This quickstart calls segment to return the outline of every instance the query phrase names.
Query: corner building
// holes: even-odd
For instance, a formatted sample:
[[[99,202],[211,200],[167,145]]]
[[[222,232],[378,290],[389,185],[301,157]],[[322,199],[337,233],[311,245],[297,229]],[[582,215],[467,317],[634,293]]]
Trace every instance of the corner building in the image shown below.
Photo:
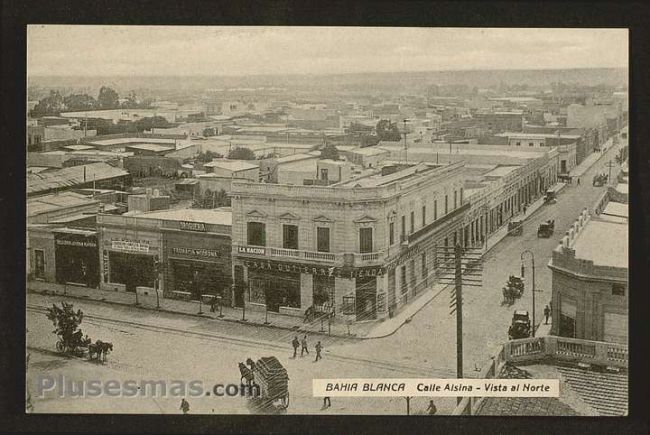
[[[262,310],[300,316],[311,306],[317,311],[332,309],[337,316],[356,321],[373,320],[385,317],[398,311],[434,282],[439,271],[439,248],[462,242],[462,223],[469,206],[463,194],[463,162],[440,166],[429,164],[387,166],[363,177],[326,187],[245,182],[235,182],[232,186],[234,299],[252,310]]]

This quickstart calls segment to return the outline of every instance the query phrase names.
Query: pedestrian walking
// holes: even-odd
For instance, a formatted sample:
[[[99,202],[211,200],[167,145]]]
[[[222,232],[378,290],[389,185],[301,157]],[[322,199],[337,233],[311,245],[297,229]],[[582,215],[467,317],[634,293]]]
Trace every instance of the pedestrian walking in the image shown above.
[[[216,304],[217,300],[215,296],[214,298],[212,298],[210,307],[210,311],[214,313],[215,311],[216,313]]]
[[[330,397],[326,396],[323,399],[323,409],[330,407],[331,407],[331,402]]]
[[[320,341],[318,341],[315,347],[316,351],[316,357],[315,362],[316,362],[320,359],[322,359],[321,353],[322,349],[322,346]]]
[[[307,335],[305,334],[301,341],[301,358],[303,355],[305,351],[308,355],[309,354],[307,340]]]
[[[294,340],[293,338],[292,344],[294,351],[293,358],[296,358],[297,356],[297,350],[300,345],[300,343],[297,336],[294,336]]]
[[[182,410],[183,414],[188,414],[190,407],[189,403],[183,398],[181,402],[180,409]]]
[[[523,213],[526,214],[527,208],[527,204],[524,204],[523,209]]]
[[[434,415],[437,413],[437,409],[435,405],[433,400],[430,400],[429,405],[427,409],[427,413],[430,415]]]
[[[577,185],[580,185],[580,178],[577,178]]]
[[[546,324],[548,324],[548,320],[551,312],[549,307],[547,304],[544,309],[545,323]]]

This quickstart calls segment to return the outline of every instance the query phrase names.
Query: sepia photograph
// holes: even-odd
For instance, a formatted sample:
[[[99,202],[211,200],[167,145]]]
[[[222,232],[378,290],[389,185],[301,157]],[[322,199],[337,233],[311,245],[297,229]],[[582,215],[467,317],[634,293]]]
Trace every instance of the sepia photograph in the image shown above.
[[[403,416],[628,416],[629,393],[629,144],[628,29],[612,28],[224,26],[29,24],[26,31],[26,250],[25,291],[25,338],[25,413],[68,414]]]

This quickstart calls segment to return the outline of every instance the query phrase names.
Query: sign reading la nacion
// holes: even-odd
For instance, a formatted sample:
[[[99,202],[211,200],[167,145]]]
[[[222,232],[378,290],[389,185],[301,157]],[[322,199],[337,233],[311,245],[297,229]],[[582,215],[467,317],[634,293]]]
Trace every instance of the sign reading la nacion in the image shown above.
[[[241,253],[251,254],[264,255],[266,254],[265,248],[261,247],[241,246],[238,247],[238,252]]]

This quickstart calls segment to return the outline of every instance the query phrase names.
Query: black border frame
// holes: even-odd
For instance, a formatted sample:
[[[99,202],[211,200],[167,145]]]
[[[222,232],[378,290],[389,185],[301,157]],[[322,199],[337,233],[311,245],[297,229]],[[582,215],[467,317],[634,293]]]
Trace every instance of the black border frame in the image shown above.
[[[611,2],[607,1],[575,2],[500,2],[349,1],[223,1],[189,0],[180,1],[68,0],[49,1],[7,0],[2,4],[2,156],[0,163],[5,180],[1,185],[0,212],[2,223],[0,241],[0,360],[0,429],[13,431],[74,432],[191,432],[322,433],[476,432],[480,431],[538,433],[570,432],[577,433],[648,433],[648,375],[646,370],[648,345],[648,302],[647,281],[650,239],[645,216],[650,216],[650,202],[647,191],[650,184],[647,111],[650,93],[647,85],[650,44],[647,29],[650,25],[650,8],[642,2]],[[283,25],[443,26],[454,27],[607,27],[630,28],[630,139],[638,145],[630,150],[631,235],[630,240],[630,416],[625,418],[475,417],[393,417],[276,416],[28,415],[24,414],[24,368],[25,286],[24,268],[25,182],[23,166],[25,159],[25,115],[26,24],[50,24]]]

